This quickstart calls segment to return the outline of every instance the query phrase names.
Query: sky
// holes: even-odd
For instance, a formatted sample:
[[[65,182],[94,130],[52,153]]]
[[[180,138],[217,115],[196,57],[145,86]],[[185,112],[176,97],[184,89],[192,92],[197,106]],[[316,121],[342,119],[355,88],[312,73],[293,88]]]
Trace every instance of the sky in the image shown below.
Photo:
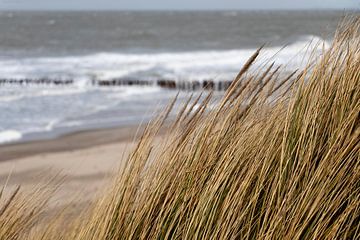
[[[224,10],[269,9],[360,9],[360,0],[0,0],[0,10]]]

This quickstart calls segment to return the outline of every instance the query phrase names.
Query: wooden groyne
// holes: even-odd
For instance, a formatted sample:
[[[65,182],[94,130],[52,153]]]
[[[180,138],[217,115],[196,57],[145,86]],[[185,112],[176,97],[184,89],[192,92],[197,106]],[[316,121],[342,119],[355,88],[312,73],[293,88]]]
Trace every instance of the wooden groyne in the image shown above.
[[[22,79],[9,79],[4,78],[0,79],[0,85],[70,85],[74,83],[74,80],[70,79],[66,80],[54,79],[43,78],[35,79],[26,78]]]
[[[154,81],[146,80],[130,79],[126,79],[120,78],[122,79],[98,80],[92,80],[90,84],[94,86],[104,87],[125,86],[156,86],[161,88],[179,90],[189,91],[202,90],[200,89],[219,91],[223,91],[227,90],[231,83],[231,81],[215,81],[211,79],[207,80],[199,81],[195,80],[191,81],[183,81],[167,79],[161,79]],[[48,85],[61,86],[72,85],[76,82],[72,79],[52,79],[48,78],[32,79],[28,78],[22,79],[12,79],[0,78],[0,86],[9,85]]]
[[[199,81],[195,80],[191,81],[180,81],[164,79],[160,79],[155,81],[131,80],[121,79],[114,79],[112,80],[99,80],[94,82],[93,81],[94,85],[111,87],[112,86],[156,86],[161,88],[182,90],[189,91],[199,90],[203,89],[207,90],[224,91],[231,85],[231,81],[219,81],[209,80]]]

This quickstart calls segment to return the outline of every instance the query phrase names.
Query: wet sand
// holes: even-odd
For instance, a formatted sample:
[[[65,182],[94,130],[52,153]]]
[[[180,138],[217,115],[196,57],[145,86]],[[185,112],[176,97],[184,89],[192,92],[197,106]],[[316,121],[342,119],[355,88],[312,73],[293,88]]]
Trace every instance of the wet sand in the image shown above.
[[[83,131],[65,135],[55,139],[34,141],[22,143],[0,145],[0,162],[41,154],[58,152],[71,151],[117,142],[132,141],[136,138],[136,134],[137,132],[141,133],[143,127],[133,126],[129,126],[127,127],[114,128],[95,130]]]

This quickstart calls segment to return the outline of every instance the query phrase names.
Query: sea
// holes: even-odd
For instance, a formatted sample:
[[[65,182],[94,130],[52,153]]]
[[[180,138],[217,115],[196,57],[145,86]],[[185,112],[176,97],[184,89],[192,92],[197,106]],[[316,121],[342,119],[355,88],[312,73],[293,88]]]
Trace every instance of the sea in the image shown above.
[[[94,80],[133,79],[140,81],[155,82],[161,79],[170,79],[174,81],[204,81],[210,79],[214,81],[232,80],[241,67],[257,48],[265,44],[263,54],[258,64],[270,60],[283,65],[290,70],[305,65],[309,47],[321,48],[328,47],[339,23],[345,14],[343,11],[211,11],[203,12],[193,11],[185,12],[173,11],[129,12],[125,11],[111,12],[93,12],[0,12],[0,78],[6,82],[0,85],[0,144],[55,138],[61,135],[84,130],[133,125],[145,123],[168,104],[179,91],[175,89],[164,89],[156,85],[136,86],[101,86],[94,84]],[[71,84],[41,84],[37,83],[19,84],[10,83],[22,79],[44,79],[62,81],[71,80]],[[179,102],[188,98],[192,91],[180,91]]]

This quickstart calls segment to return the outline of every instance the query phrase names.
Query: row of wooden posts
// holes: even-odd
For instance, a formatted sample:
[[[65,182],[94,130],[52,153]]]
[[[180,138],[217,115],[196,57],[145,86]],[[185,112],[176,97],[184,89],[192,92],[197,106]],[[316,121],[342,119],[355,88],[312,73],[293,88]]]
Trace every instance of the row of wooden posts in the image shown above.
[[[141,80],[127,79],[113,79],[109,80],[92,80],[92,85],[104,87],[121,86],[157,86],[161,88],[171,89],[186,90],[200,90],[202,89],[220,91],[225,91],[230,85],[232,81],[221,81],[207,80],[199,81],[195,80],[191,81],[178,81],[174,80],[162,79],[154,81]],[[74,80],[70,79],[65,80],[59,79],[51,79],[47,78],[33,79],[28,78],[22,79],[7,79],[3,78],[5,79],[0,79],[0,86],[3,85],[57,85],[70,85],[74,84]]]

